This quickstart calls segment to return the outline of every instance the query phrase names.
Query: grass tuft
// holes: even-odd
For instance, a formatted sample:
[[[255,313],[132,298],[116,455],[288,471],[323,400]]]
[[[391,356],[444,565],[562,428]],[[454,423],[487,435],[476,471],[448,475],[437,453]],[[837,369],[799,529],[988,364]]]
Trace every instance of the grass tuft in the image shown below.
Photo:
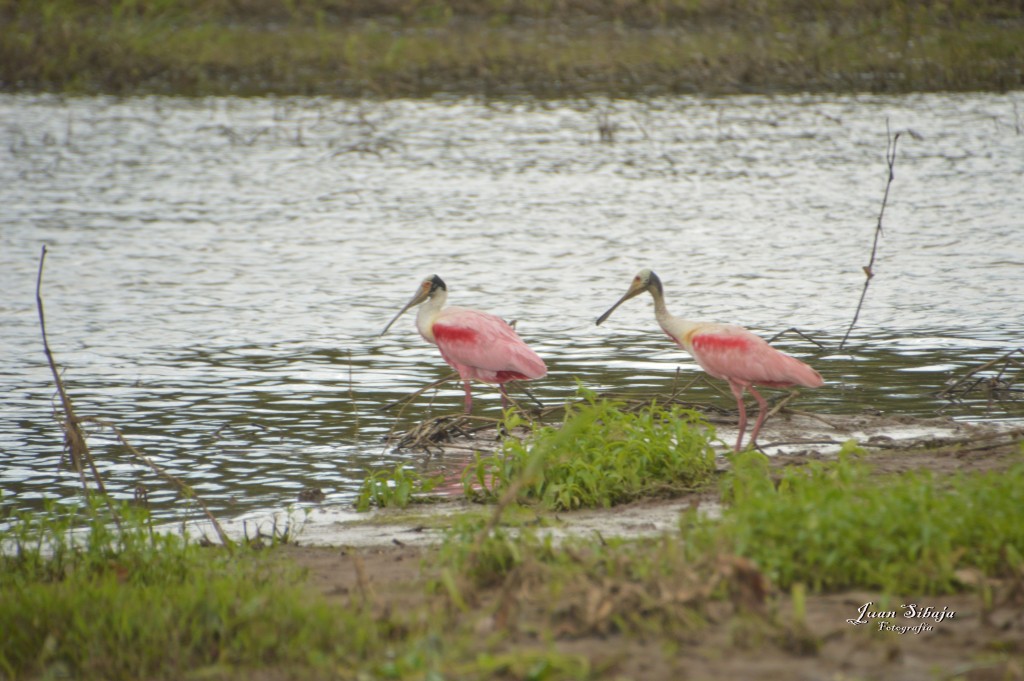
[[[365,645],[339,651],[338,641],[355,638],[350,633],[363,628],[358,611],[337,613],[305,591],[300,573],[270,559],[270,553],[239,547],[232,554],[220,547],[203,547],[177,535],[153,531],[141,511],[129,508],[117,509],[122,518],[121,530],[113,530],[107,508],[96,505],[82,509],[55,509],[12,519],[0,534],[0,602],[0,631],[6,632],[0,650],[0,677],[141,678],[179,678],[183,670],[254,668],[266,665],[297,665],[314,670],[324,660],[364,655],[374,642],[364,635]]]
[[[425,477],[401,464],[397,464],[393,469],[370,473],[362,484],[356,502],[356,510],[362,512],[368,511],[373,504],[380,508],[405,508],[414,502],[417,494],[428,494],[442,482],[443,478],[439,476]]]
[[[493,456],[478,457],[475,465],[467,468],[463,482],[468,495],[497,498],[515,484],[521,485],[518,496],[522,502],[539,502],[554,510],[612,506],[640,498],[672,495],[704,485],[710,481],[715,471],[713,446],[714,430],[697,412],[677,407],[666,409],[653,405],[635,412],[622,410],[622,403],[597,398],[594,393],[581,388],[582,405],[568,407],[563,424],[537,428],[528,438],[505,440],[502,450]],[[511,416],[510,430],[520,424]]]
[[[693,556],[709,551],[725,551],[748,557],[776,584],[784,589],[802,583],[818,591],[848,588],[881,589],[889,593],[918,594],[949,593],[963,588],[957,577],[958,570],[973,568],[991,576],[1017,575],[1023,569],[1024,524],[1019,522],[1019,510],[1024,504],[1024,460],[1003,472],[960,474],[944,476],[925,470],[885,476],[875,475],[856,446],[847,445],[836,462],[816,462],[772,474],[763,455],[747,451],[733,457],[733,469],[724,482],[723,496],[731,502],[719,521],[700,520],[692,513],[684,523]]]

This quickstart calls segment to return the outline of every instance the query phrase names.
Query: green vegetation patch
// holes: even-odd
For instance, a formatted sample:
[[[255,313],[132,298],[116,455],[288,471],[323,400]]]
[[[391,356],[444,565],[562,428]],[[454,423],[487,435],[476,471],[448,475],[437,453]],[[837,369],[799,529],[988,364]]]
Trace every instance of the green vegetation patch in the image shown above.
[[[603,2],[591,1],[467,0],[167,0],[140,2],[136,0],[0,0],[0,91],[39,90],[94,94],[429,96],[439,93],[576,97],[583,95],[644,96],[653,94],[788,91],[884,91],[1010,89],[1023,86],[1024,20],[1016,0],[911,3],[904,0],[822,3],[787,0],[697,2],[690,0]]]
[[[581,390],[584,403],[567,407],[565,419],[561,425],[540,427],[523,439],[506,438],[500,452],[492,456],[479,457],[475,465],[468,468],[463,478],[467,494],[497,499],[514,487],[520,501],[541,503],[554,511],[591,507],[607,507],[645,497],[674,495],[709,483],[715,471],[714,430],[697,412],[677,407],[665,409],[655,404],[635,412],[624,410],[621,403],[598,398],[591,391]],[[508,423],[510,430],[520,424],[513,414]]]
[[[393,469],[370,473],[363,481],[355,505],[357,511],[364,512],[369,510],[372,505],[379,507],[405,508],[416,500],[416,495],[428,494],[442,482],[442,478],[438,476],[426,477],[398,463]],[[421,495],[418,500],[425,500]]]
[[[1020,509],[1024,507],[1024,460],[1001,472],[970,473],[942,476],[926,470],[886,476],[873,475],[869,464],[856,448],[848,445],[836,461],[770,471],[765,456],[748,451],[733,457],[733,470],[724,483],[723,494],[729,504],[720,520],[700,520],[692,513],[687,517],[685,538],[694,557],[711,552],[735,553],[752,559],[773,583],[784,588],[803,582],[818,591],[848,588],[881,589],[890,593],[916,594],[953,592],[963,587],[957,571],[972,568],[990,576],[1020,575],[1024,565],[1024,523],[1020,523]]]
[[[83,526],[76,511],[57,511],[51,507],[47,512],[17,518],[1,533],[0,576],[0,679],[56,675],[62,678],[179,678],[184,670],[249,668],[267,665],[299,665],[314,669],[329,657],[361,657],[377,642],[365,635],[357,613],[340,614],[311,598],[302,585],[302,575],[268,559],[270,554],[240,545],[235,552],[189,543],[180,536],[154,532],[139,513],[121,508],[120,530],[99,507],[89,509],[90,520]]]
[[[377,607],[372,593],[359,592],[332,602],[310,589],[303,574],[258,543],[210,547],[188,542],[180,536],[155,532],[144,515],[129,508],[111,509],[98,504],[85,509],[57,509],[5,519],[0,534],[0,679],[43,678],[110,679],[259,678],[499,678],[587,679],[593,675],[587,658],[541,648],[515,655],[504,653],[499,641],[478,639],[470,620],[427,603],[411,608]]]
[[[482,519],[458,518],[432,561],[439,572],[431,587],[460,611],[471,611],[486,603],[496,619],[510,623],[521,614],[527,621],[539,616],[566,636],[620,633],[648,633],[658,636],[692,630],[706,624],[709,604],[716,603],[742,611],[759,609],[767,593],[766,584],[751,563],[710,555],[695,560],[688,556],[678,534],[642,539],[575,537],[556,542],[550,532],[532,527],[492,528]]]

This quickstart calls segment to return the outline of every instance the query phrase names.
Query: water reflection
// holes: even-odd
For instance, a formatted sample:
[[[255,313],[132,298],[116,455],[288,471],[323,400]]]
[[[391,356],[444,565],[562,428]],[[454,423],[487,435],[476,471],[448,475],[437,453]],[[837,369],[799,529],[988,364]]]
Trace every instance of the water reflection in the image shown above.
[[[802,392],[799,408],[826,413],[863,411],[979,419],[1024,418],[1021,402],[976,395],[956,404],[934,396],[951,378],[1024,344],[1024,248],[1019,237],[1024,221],[1024,139],[1002,124],[1016,103],[1012,94],[866,98],[750,97],[601,103],[620,127],[613,145],[599,142],[593,109],[577,103],[369,102],[323,100],[133,100],[0,97],[4,126],[0,132],[0,343],[7,359],[0,368],[0,488],[5,508],[34,508],[43,495],[74,497],[79,478],[63,468],[52,381],[42,355],[34,305],[35,268],[42,243],[50,245],[44,287],[50,341],[79,410],[118,424],[133,444],[198,489],[216,512],[236,512],[294,501],[304,487],[323,488],[328,501],[350,500],[366,470],[423,456],[387,448],[386,435],[432,415],[460,411],[462,394],[457,382],[428,391],[399,412],[379,408],[445,376],[450,370],[405,317],[382,339],[376,336],[422,276],[437,272],[449,283],[451,304],[483,308],[509,319],[549,365],[549,377],[528,387],[546,405],[572,397],[578,381],[597,390],[667,392],[699,375],[697,366],[658,331],[648,302],[621,309],[600,329],[593,322],[644,264],[662,273],[670,310],[676,315],[741,323],[767,337],[795,325],[826,349],[787,334],[776,345],[812,363],[828,380],[825,388]],[[835,350],[856,305],[884,183],[885,119],[893,129],[912,127],[925,140],[902,145],[875,278],[849,346]],[[143,484],[157,508],[168,514],[184,505],[149,472],[131,463],[110,433],[97,430],[90,441],[112,490],[127,499]],[[724,383],[699,379],[686,389],[686,399],[732,408]],[[498,391],[483,387],[473,400],[479,413],[498,414]]]

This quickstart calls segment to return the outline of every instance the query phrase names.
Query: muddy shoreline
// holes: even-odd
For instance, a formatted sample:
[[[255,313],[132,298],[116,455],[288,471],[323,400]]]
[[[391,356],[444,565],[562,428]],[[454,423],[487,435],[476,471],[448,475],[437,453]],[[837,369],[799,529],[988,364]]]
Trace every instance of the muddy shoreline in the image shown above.
[[[834,458],[844,443],[853,439],[868,451],[868,462],[879,475],[925,469],[940,473],[999,471],[1015,462],[1024,433],[1024,426],[1010,422],[968,422],[946,417],[929,418],[891,417],[865,414],[849,416],[784,411],[767,421],[759,444],[773,467],[800,466],[810,461]],[[305,504],[287,509],[257,512],[221,522],[228,534],[237,537],[259,533],[271,535],[287,527],[291,538],[303,545],[336,547],[435,546],[443,539],[444,517],[467,512],[484,512],[487,506],[466,501],[461,492],[460,473],[477,452],[494,452],[498,435],[490,428],[432,446],[424,472],[445,476],[448,482],[429,504],[414,504],[406,509],[373,509],[367,513],[357,513],[352,503]],[[647,499],[623,506],[558,513],[554,523],[562,534],[587,534],[599,530],[607,536],[637,537],[673,530],[682,511],[697,504],[712,514],[718,502],[716,492],[706,490],[670,499]],[[726,421],[715,428],[720,441],[717,459],[719,474],[729,469],[729,443],[736,435]],[[191,532],[213,538],[210,528],[202,521],[189,526]]]
[[[621,628],[593,631],[550,620],[550,613],[529,605],[529,588],[523,585],[513,625],[506,620],[503,589],[483,591],[461,617],[483,635],[503,636],[500,648],[513,655],[544,647],[588,661],[594,678],[693,679],[734,678],[756,679],[819,678],[918,680],[933,679],[1022,679],[1024,671],[1019,662],[1024,651],[1024,593],[1016,581],[979,578],[976,592],[938,595],[904,594],[888,596],[864,590],[809,594],[799,599],[768,585],[764,600],[751,609],[713,602],[702,612],[706,623],[681,635],[655,627],[650,631]],[[429,601],[427,585],[438,577],[438,545],[450,514],[481,511],[481,506],[455,500],[398,511],[383,509],[356,519],[355,514],[325,507],[312,511],[296,542],[282,547],[282,556],[305,570],[309,586],[328,600],[340,604],[369,602],[382,612],[423,607]],[[924,469],[943,473],[997,471],[1019,462],[1024,429],[1020,425],[958,422],[951,419],[909,419],[866,416],[842,417],[790,414],[769,421],[763,440],[773,468],[780,469],[832,457],[841,441],[855,437],[866,445],[866,459],[879,475]],[[647,500],[607,509],[548,514],[543,523],[556,536],[653,537],[678,531],[679,513],[693,507],[714,515],[720,502],[714,489],[670,499]],[[728,454],[719,455],[720,472],[730,467]],[[452,446],[471,450],[473,443],[463,441]],[[530,632],[548,632],[543,642]],[[483,435],[477,445],[494,441]]]

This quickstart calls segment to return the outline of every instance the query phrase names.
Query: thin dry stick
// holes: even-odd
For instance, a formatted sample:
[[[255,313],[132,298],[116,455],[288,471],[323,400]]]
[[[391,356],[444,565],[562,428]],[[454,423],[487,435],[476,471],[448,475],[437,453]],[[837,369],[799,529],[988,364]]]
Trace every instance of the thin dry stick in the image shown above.
[[[890,191],[894,178],[894,170],[898,140],[904,131],[897,132],[894,136],[890,135],[888,120],[886,124],[887,132],[887,149],[886,154],[888,170],[888,178],[880,210],[878,216],[869,263],[863,267],[866,277],[860,298],[853,318],[838,348],[842,349],[858,320],[870,282],[874,275],[873,267],[876,259],[878,243],[883,231],[883,219]],[[918,134],[908,130],[907,132],[918,140]]]
[[[827,347],[801,331],[795,327],[791,327],[778,333],[771,337],[768,341],[769,343],[773,343],[781,337],[789,333],[794,333],[804,339],[821,349],[825,349]]]
[[[520,381],[512,381],[508,384],[506,384],[506,395],[507,393],[507,389],[509,385],[514,385],[523,391],[526,395],[536,406],[538,411],[543,411],[544,407],[543,403],[537,398],[527,386]],[[522,412],[522,409],[513,401],[516,407]]]
[[[36,295],[44,350],[56,383],[66,415],[63,425],[67,438],[68,445],[72,452],[72,459],[82,476],[81,465],[83,461],[90,467],[98,489],[102,495],[115,521],[120,529],[120,519],[113,506],[88,447],[82,425],[84,423],[93,423],[111,429],[121,444],[127,448],[130,453],[147,465],[159,475],[173,484],[188,497],[195,499],[213,525],[225,546],[230,548],[231,544],[225,532],[202,500],[185,484],[156,464],[129,443],[121,430],[113,424],[94,417],[79,417],[75,412],[70,398],[56,368],[56,364],[48,344],[41,291],[41,284],[44,261],[47,250],[43,245],[38,272]]]
[[[990,368],[1002,362],[1008,363],[1012,361],[1013,355],[1020,353],[1024,356],[1024,346],[1011,351],[1001,356],[987,362],[967,372],[953,384],[948,386],[937,393],[937,396],[944,396],[959,389],[970,377],[977,373]]]
[[[57,388],[65,414],[62,425],[65,435],[65,444],[70,455],[72,464],[78,472],[85,494],[90,493],[83,471],[83,463],[89,467],[96,484],[120,532],[121,522],[106,491],[102,480],[88,447],[85,434],[81,426],[82,420],[77,415],[58,371],[47,337],[43,302],[41,294],[41,286],[44,264],[47,250],[45,244],[42,248],[37,275],[36,300],[44,351]]]
[[[794,390],[789,392],[786,396],[767,413],[766,420],[774,416],[785,407],[785,405],[798,395],[800,393]]]
[[[457,372],[452,372],[444,377],[425,386],[407,395],[382,406],[377,408],[377,411],[386,411],[400,405],[407,404],[412,400],[429,390],[437,387],[457,377]]]
[[[453,372],[445,377],[418,390],[411,394],[378,408],[378,411],[383,411],[394,407],[400,405],[401,407],[387,435],[384,440],[384,448],[382,453],[386,453],[394,438],[399,424],[399,420],[413,399],[431,388],[435,388],[457,375]]]
[[[90,422],[108,428],[113,431],[119,442],[135,457],[143,462],[161,477],[172,484],[186,497],[195,500],[202,510],[206,518],[210,521],[224,546],[231,550],[232,543],[227,534],[206,505],[199,496],[195,494],[191,487],[151,460],[129,442],[120,429],[114,424],[95,417],[85,417],[82,422]]]
[[[348,387],[349,401],[354,420],[355,429],[358,431],[360,427],[359,411],[356,404],[353,387],[352,356],[351,350],[347,349],[348,371]]]

